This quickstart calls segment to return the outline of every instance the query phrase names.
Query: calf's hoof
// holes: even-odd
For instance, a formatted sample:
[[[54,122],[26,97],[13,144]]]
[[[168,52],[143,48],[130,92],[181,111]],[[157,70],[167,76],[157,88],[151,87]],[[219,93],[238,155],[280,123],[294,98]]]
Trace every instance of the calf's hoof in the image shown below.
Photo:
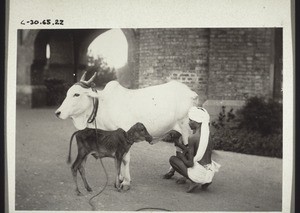
[[[88,192],[92,192],[93,191],[92,188],[88,187],[87,190]]]
[[[121,188],[120,184],[114,183],[114,187],[118,189]]]
[[[114,187],[119,191],[121,191],[122,187],[122,184],[118,181],[117,180],[114,184]]]

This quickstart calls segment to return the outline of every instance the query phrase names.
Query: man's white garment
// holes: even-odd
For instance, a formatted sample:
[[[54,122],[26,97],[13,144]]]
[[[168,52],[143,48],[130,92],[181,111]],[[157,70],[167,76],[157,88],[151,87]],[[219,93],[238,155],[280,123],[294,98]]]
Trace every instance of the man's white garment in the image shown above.
[[[203,184],[212,182],[215,172],[219,172],[218,171],[221,165],[213,161],[209,164],[203,166],[197,162],[202,159],[205,152],[207,148],[209,137],[209,115],[207,111],[203,108],[199,107],[193,107],[189,110],[189,114],[188,114],[190,119],[195,121],[198,123],[202,123],[201,126],[201,135],[199,140],[199,144],[196,155],[195,155],[194,159],[194,163],[193,167],[188,168],[187,171],[189,178],[193,181],[197,183]]]

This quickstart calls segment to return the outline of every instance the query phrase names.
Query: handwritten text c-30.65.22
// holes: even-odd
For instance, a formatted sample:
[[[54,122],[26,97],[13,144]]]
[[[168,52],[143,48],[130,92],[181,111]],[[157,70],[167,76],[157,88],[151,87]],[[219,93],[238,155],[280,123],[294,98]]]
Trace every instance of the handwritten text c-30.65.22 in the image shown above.
[[[31,20],[23,20],[19,23],[22,25],[64,25],[64,20],[60,19],[47,19],[39,20],[35,19],[37,20],[29,19]]]

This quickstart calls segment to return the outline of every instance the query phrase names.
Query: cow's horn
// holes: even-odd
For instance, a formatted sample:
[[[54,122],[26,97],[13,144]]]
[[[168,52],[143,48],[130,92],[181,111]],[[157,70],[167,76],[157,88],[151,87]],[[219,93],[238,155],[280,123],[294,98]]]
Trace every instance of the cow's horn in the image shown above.
[[[81,81],[85,81],[85,79],[87,71],[84,71],[84,72],[80,80]]]
[[[87,81],[87,84],[91,84],[95,78],[97,73],[95,72],[91,78]]]

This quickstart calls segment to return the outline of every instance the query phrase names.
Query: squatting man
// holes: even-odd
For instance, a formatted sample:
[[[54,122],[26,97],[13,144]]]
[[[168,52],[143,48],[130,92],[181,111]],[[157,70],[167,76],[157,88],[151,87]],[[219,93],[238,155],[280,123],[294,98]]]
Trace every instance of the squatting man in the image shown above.
[[[188,113],[189,121],[189,125],[193,132],[188,139],[188,145],[186,146],[181,143],[180,144],[180,140],[175,140],[175,146],[179,147],[183,151],[181,152],[177,151],[175,156],[170,157],[169,161],[173,169],[184,177],[190,180],[191,183],[187,192],[192,192],[200,186],[204,191],[211,184],[215,173],[219,171],[220,165],[211,159],[212,149],[212,143],[209,139],[209,120],[210,118],[208,112],[204,108],[200,107],[191,107]]]

